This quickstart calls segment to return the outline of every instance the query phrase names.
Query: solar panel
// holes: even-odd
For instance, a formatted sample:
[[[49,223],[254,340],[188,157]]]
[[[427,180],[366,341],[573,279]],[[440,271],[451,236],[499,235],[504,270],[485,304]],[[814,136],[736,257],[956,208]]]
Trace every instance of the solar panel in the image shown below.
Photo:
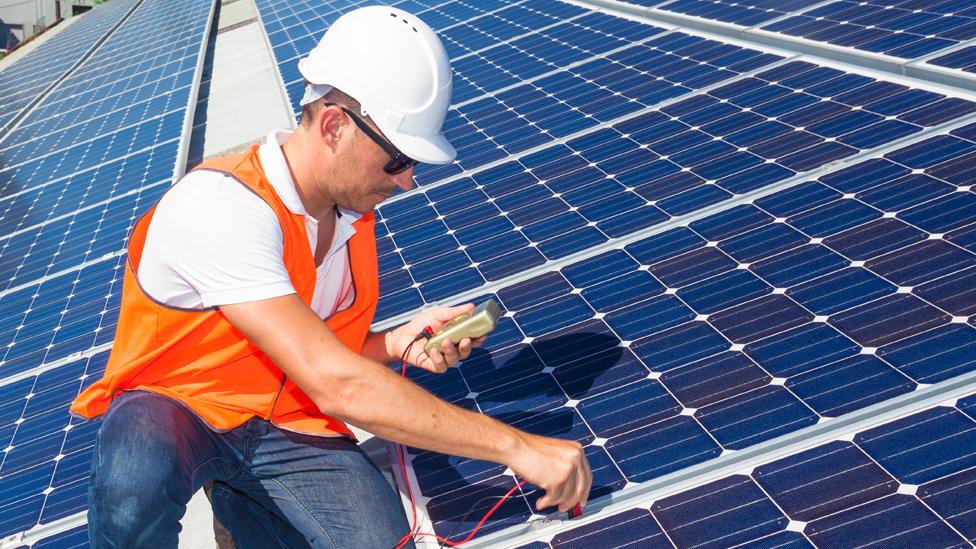
[[[670,496],[659,498],[581,526],[571,527],[520,548],[627,547],[746,547],[878,546],[949,547],[968,546],[976,537],[976,528],[971,509],[976,468],[976,420],[976,395],[961,399],[955,405],[935,407],[849,435],[842,435],[833,441]]]
[[[843,0],[826,4],[763,27],[763,29],[808,39],[906,59],[919,58],[953,46],[976,37],[976,7],[965,1],[956,1],[929,3],[925,2],[873,0],[869,2],[854,2]]]
[[[124,18],[135,4],[134,0],[122,0],[101,6],[54,36],[16,62],[0,72],[0,137],[7,130],[17,115],[21,113],[47,89],[59,79],[96,46],[99,40]]]
[[[960,69],[967,72],[976,72],[976,46],[970,46],[952,52],[928,61],[928,63],[940,66],[956,69]]]
[[[792,12],[802,11],[812,6],[821,3],[815,0],[752,0],[731,2],[726,0],[678,0],[664,3],[650,2],[661,10],[672,11],[694,16],[747,26],[757,25],[788,14]],[[648,2],[634,2],[646,5]]]
[[[846,59],[870,66],[877,66],[879,59],[873,54],[881,54],[899,59],[916,61],[951,51],[976,37],[976,11],[966,0],[951,0],[943,2],[917,2],[909,0],[875,0],[860,2],[845,0],[826,2],[807,0],[793,0],[785,2],[762,0],[733,1],[729,0],[631,0],[614,6],[657,20],[670,21],[689,26],[702,27],[735,37],[744,36],[765,43],[782,42],[769,33],[776,33],[785,38],[782,47],[805,49],[812,45],[823,55],[836,58],[837,49],[822,47],[827,44],[852,50]],[[799,43],[793,37],[805,38],[807,42]]]
[[[91,449],[99,423],[71,419],[67,408],[83,387],[100,377],[114,333],[120,299],[125,239],[133,223],[164,192],[176,172],[186,144],[181,134],[188,121],[187,110],[213,3],[200,0],[169,2],[145,0],[92,54],[41,101],[0,143],[0,242],[0,268],[6,281],[0,289],[0,301],[6,313],[0,327],[0,480],[0,538],[77,515],[86,508]],[[77,530],[36,542],[35,547],[66,546],[82,541]]]

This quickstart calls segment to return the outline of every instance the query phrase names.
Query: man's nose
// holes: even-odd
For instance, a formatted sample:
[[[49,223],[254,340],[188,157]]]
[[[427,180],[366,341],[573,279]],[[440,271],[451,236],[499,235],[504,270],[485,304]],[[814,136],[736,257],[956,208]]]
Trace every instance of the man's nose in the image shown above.
[[[409,191],[413,186],[413,179],[414,167],[411,167],[403,172],[390,176],[397,187],[398,187],[403,191]]]

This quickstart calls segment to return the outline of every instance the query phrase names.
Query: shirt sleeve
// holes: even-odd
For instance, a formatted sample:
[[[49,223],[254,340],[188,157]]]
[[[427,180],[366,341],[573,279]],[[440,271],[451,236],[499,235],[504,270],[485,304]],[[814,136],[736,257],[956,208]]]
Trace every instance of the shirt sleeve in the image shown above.
[[[167,192],[159,204],[148,229],[145,249],[139,269],[139,282],[150,296],[165,304],[183,307],[210,307],[264,299],[295,293],[283,261],[283,237],[280,225],[270,206],[260,197],[241,183],[223,174],[213,172],[192,172]]]

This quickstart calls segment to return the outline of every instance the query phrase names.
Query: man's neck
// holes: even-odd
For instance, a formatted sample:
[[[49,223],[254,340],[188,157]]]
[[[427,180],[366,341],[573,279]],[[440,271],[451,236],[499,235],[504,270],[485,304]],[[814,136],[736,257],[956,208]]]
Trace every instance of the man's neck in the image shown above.
[[[315,157],[310,153],[307,141],[303,139],[302,131],[296,130],[281,147],[282,152],[299,196],[306,211],[315,218],[321,221],[330,217],[334,218],[336,214],[336,203],[316,185],[312,163],[308,160]]]

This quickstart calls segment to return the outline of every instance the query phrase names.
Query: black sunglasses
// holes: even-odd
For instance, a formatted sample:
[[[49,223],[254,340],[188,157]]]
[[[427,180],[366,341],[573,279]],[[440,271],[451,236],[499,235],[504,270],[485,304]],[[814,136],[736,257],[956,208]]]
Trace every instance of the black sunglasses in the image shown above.
[[[366,135],[370,137],[376,144],[388,154],[391,158],[384,166],[384,172],[391,175],[399,174],[418,164],[419,162],[405,155],[389,142],[372,129],[366,122],[361,119],[349,109],[341,104],[329,103],[325,103],[326,106],[336,105],[340,107]]]

